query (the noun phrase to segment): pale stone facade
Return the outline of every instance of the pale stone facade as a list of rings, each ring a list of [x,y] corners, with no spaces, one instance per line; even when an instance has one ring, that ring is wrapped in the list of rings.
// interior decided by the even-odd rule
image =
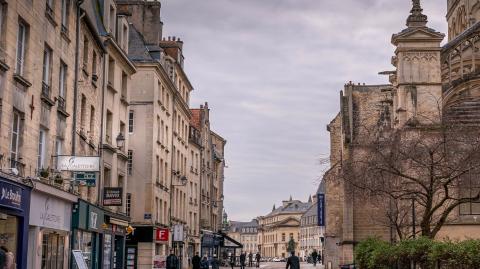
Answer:
[[[262,257],[268,257],[272,258],[277,257],[281,257],[285,258],[289,256],[287,249],[288,243],[292,237],[296,244],[296,252],[298,255],[300,248],[299,242],[300,236],[300,220],[302,216],[310,207],[312,203],[306,203],[296,200],[290,199],[283,202],[281,207],[273,209],[268,215],[259,217],[259,237],[261,237],[259,247]]]
[[[313,204],[311,206],[308,210],[301,218],[300,225],[300,240],[299,245],[300,251],[298,256],[306,260],[315,250],[322,257],[324,246],[324,230],[325,228],[318,225],[318,202],[316,198],[312,198],[310,202]],[[316,197],[316,195],[313,196]]]
[[[247,222],[230,221],[228,230],[227,235],[236,241],[243,245],[242,251],[247,254],[251,254],[255,255],[259,251],[258,236],[259,238],[258,229],[259,224],[257,219]]]

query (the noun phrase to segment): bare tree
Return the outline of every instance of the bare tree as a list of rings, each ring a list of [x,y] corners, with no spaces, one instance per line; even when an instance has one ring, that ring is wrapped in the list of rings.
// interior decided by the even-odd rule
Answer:
[[[436,126],[406,126],[400,129],[390,130],[385,136],[378,132],[372,132],[368,139],[363,139],[361,143],[351,146],[349,156],[342,166],[342,178],[351,185],[356,192],[384,203],[386,218],[392,226],[400,239],[406,238],[412,225],[411,201],[414,201],[414,210],[417,216],[415,220],[419,228],[419,233],[424,237],[434,238],[445,224],[455,217],[455,210],[462,204],[474,202],[479,202],[480,194],[479,190],[480,160],[480,133],[478,128],[464,128],[459,126],[443,124]]]

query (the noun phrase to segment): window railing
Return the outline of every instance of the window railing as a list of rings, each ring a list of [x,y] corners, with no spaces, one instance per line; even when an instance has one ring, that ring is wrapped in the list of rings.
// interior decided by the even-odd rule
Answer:
[[[66,101],[63,97],[59,96],[58,96],[57,100],[58,104],[58,108],[63,111],[66,111]]]
[[[42,82],[42,96],[49,98],[50,98],[50,86],[44,82]]]
[[[18,170],[18,176],[24,176],[24,174],[25,164],[22,163],[16,160],[12,159],[11,158],[10,163],[11,168],[14,168]]]

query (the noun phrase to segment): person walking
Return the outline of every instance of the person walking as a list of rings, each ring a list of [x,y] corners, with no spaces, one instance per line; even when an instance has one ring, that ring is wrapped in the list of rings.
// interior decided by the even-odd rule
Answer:
[[[245,252],[242,252],[240,256],[240,265],[241,269],[245,269],[246,257],[246,256]]]
[[[192,259],[192,268],[195,269],[201,269],[200,267],[201,259],[198,252],[197,251],[195,255]]]
[[[292,250],[291,255],[287,260],[286,269],[300,269],[300,262],[298,257],[296,256],[294,250],[293,252]]]
[[[259,252],[258,251],[255,257],[256,261],[256,266],[257,268],[260,267],[261,256]]]
[[[316,249],[314,249],[311,255],[312,257],[312,261],[315,268],[318,260],[318,251],[317,253]]]
[[[234,269],[235,264],[236,262],[236,258],[234,254],[231,254],[230,259],[230,264],[232,269]]]
[[[209,269],[209,264],[207,255],[204,255],[201,261],[200,265],[200,269]]]
[[[249,266],[249,267],[253,267],[253,254],[250,252],[248,256]]]
[[[220,263],[218,259],[216,254],[214,254],[212,259],[211,262],[212,269],[219,269]]]
[[[166,269],[178,269],[179,262],[177,257],[175,255],[173,251],[174,250],[171,250],[169,255],[166,260]]]

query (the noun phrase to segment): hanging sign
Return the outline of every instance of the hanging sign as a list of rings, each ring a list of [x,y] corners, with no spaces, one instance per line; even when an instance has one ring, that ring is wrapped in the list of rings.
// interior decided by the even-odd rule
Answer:
[[[57,170],[62,171],[85,172],[100,172],[100,161],[99,157],[93,156],[82,157],[78,156],[57,156]]]
[[[317,206],[318,224],[318,226],[325,226],[325,194],[317,194],[317,200],[318,198]]]
[[[74,178],[80,185],[84,185],[90,187],[95,187],[96,185],[97,177],[97,173],[93,172],[77,172],[75,173],[74,174]]]
[[[184,240],[184,229],[183,225],[174,225],[173,230],[174,228],[173,234],[173,241],[178,242],[183,242]]]
[[[164,242],[168,242],[169,238],[169,229],[159,228],[156,231],[156,241]]]
[[[104,190],[103,201],[103,205],[106,206],[122,206],[123,196],[123,188],[119,188],[105,187]]]

